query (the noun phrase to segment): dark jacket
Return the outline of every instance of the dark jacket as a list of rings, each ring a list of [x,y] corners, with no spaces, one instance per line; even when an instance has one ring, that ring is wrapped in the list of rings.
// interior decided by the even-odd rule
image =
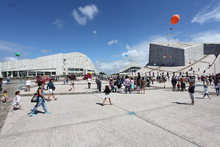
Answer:
[[[195,85],[191,85],[193,86],[189,86],[188,91],[188,92],[193,93],[195,93]]]
[[[48,83],[47,85],[47,89],[53,89],[55,87],[53,83]]]
[[[106,94],[108,94],[112,91],[109,89],[105,89],[104,92]]]

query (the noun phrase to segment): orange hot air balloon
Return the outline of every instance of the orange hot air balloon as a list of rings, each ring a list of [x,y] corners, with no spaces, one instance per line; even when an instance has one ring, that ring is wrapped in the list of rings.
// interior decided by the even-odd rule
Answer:
[[[180,19],[180,16],[177,14],[176,14],[172,16],[170,20],[171,22],[171,24],[177,24]]]

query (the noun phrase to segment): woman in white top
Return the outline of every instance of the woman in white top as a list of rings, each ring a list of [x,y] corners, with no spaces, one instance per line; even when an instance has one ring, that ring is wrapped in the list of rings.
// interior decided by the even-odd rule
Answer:
[[[31,84],[31,80],[27,79],[26,82],[26,91],[29,92],[30,90]]]
[[[87,79],[88,83],[88,89],[92,88],[91,87],[91,78],[89,78]]]

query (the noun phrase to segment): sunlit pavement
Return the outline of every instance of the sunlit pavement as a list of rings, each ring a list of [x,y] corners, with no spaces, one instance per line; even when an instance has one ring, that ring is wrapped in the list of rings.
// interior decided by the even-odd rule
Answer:
[[[68,93],[69,86],[56,83],[56,93],[62,93],[62,95],[55,95],[59,100],[47,102],[47,107],[51,114],[46,114],[40,113],[36,116],[30,117],[27,115],[33,107],[35,103],[30,103],[31,96],[23,96],[22,110],[10,112],[7,118],[1,133],[0,146],[5,147],[10,147],[14,146],[23,147],[52,147],[61,146],[65,147],[72,146],[72,147],[81,146],[135,146],[139,147],[146,146],[176,146],[180,147],[199,146],[220,146],[220,96],[211,95],[211,99],[206,98],[202,100],[202,87],[197,87],[196,97],[194,106],[190,105],[191,101],[187,92],[173,92],[170,88],[170,84],[167,84],[165,90],[162,84],[155,84],[158,88],[153,88],[147,89],[145,94],[128,94],[112,93],[111,97],[113,105],[100,106],[104,95],[103,93],[96,93],[96,85],[92,83],[92,89],[87,89],[87,85],[85,81],[81,81],[75,85],[75,92],[90,92],[83,94],[74,94],[74,92]],[[211,93],[214,93],[214,88],[210,87]],[[108,83],[103,82],[103,87]],[[39,111],[43,111],[40,106]],[[34,87],[31,92],[34,92]]]

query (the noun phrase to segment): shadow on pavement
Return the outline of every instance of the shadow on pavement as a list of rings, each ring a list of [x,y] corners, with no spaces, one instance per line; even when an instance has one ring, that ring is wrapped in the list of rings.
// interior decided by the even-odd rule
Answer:
[[[200,97],[199,97],[195,97],[195,99],[205,99]]]
[[[177,102],[172,102],[172,103],[184,105],[191,105],[191,103],[187,103]]]
[[[96,103],[97,105],[104,106],[102,103]]]

